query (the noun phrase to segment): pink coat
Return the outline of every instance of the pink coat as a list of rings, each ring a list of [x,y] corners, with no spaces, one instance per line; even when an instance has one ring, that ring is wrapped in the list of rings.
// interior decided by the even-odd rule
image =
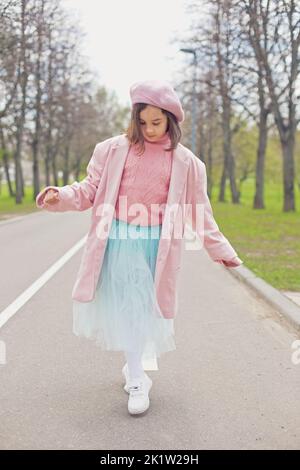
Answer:
[[[215,261],[220,262],[230,267],[235,267],[242,263],[237,254],[229,242],[220,231],[214,219],[206,188],[207,183],[205,164],[199,159],[186,147],[179,143],[177,147],[173,152],[173,163],[167,205],[175,208],[173,221],[164,216],[162,227],[162,235],[159,242],[154,280],[158,303],[165,318],[174,318],[177,313],[178,304],[177,293],[177,281],[181,263],[181,252],[184,241],[183,237],[174,236],[174,228],[183,213],[185,218],[179,235],[184,234],[184,225],[187,221],[197,233],[209,255]],[[94,298],[97,282],[101,269],[108,237],[99,237],[99,228],[101,217],[105,215],[105,203],[115,207],[118,194],[118,190],[129,146],[129,142],[123,133],[105,140],[97,144],[87,167],[87,177],[82,181],[60,187],[48,186],[36,196],[36,206],[52,212],[73,210],[81,211],[92,207],[91,224],[82,256],[81,262],[72,294],[73,299],[82,302],[89,302]],[[42,201],[49,188],[59,190],[59,200],[55,205],[46,204]],[[196,205],[202,206],[203,222],[202,230],[196,223]],[[108,234],[111,223],[111,218],[107,230]]]

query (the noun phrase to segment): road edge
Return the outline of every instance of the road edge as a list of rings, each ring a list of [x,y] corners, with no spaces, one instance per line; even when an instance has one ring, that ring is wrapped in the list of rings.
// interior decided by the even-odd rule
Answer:
[[[223,268],[230,271],[230,273],[252,289],[270,305],[276,309],[280,314],[284,316],[291,325],[299,331],[300,331],[300,307],[294,302],[260,277],[256,276],[256,274],[248,268],[243,265],[236,268]]]

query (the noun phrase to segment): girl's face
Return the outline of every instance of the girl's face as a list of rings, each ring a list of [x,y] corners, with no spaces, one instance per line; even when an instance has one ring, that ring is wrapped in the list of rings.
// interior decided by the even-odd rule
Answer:
[[[147,107],[140,112],[140,116],[139,120],[141,128],[144,138],[149,139],[147,140],[153,141],[157,140],[161,137],[166,133],[167,127],[168,122],[167,115],[162,112],[160,108],[151,105],[147,105]]]

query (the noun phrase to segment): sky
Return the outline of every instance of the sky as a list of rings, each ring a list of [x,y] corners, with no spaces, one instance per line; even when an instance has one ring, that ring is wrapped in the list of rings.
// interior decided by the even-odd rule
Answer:
[[[90,64],[99,77],[100,84],[105,86],[110,91],[115,91],[121,104],[130,106],[129,89],[132,83],[140,80],[155,79],[168,80],[175,87],[178,71],[194,56],[179,51],[179,46],[170,43],[171,39],[184,37],[191,19],[186,12],[186,0],[63,0],[62,4],[69,11],[73,11],[76,18],[80,17],[80,25],[87,35],[82,46],[82,50],[90,59]]]

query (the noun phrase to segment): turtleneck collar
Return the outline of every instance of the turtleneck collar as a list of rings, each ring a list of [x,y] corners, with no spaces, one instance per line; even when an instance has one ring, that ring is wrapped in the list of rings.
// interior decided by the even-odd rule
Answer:
[[[167,143],[171,142],[170,141],[169,133],[167,131],[165,134],[158,139],[154,141],[151,141],[144,137],[145,143],[146,145],[150,144],[151,145],[159,145]]]

